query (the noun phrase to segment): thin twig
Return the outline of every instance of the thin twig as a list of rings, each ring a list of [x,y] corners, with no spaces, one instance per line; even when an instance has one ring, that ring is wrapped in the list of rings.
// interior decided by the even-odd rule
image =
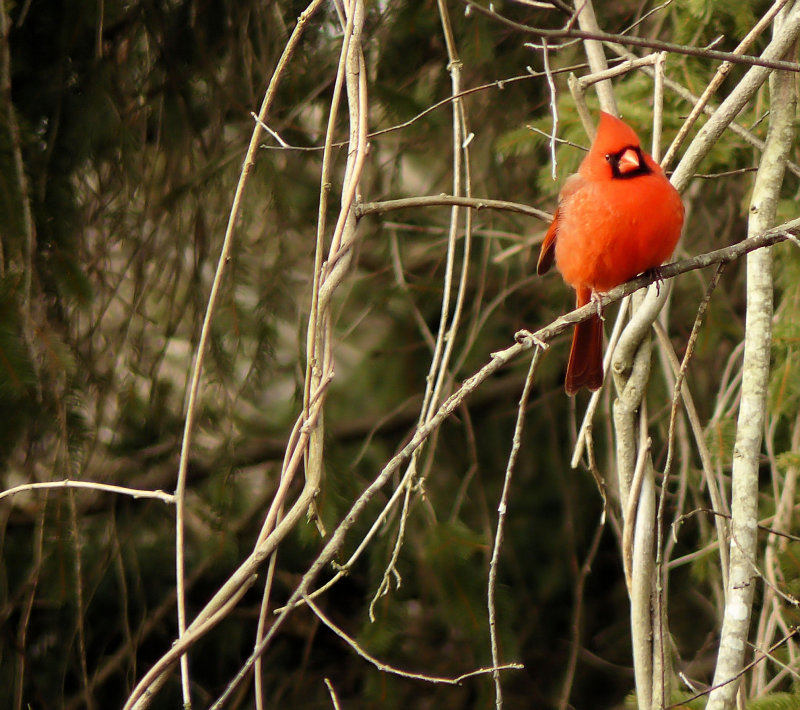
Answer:
[[[604,505],[604,510],[596,527],[594,535],[583,563],[579,571],[575,586],[575,597],[571,622],[572,637],[570,643],[570,650],[566,666],[566,670],[558,705],[558,710],[567,710],[570,706],[569,700],[571,693],[581,642],[584,604],[584,590],[605,529],[605,522],[606,518]]]
[[[757,525],[757,529],[770,535],[794,542],[800,542],[800,536],[794,535],[767,525],[767,521],[774,520],[775,515],[771,515],[761,520]],[[678,527],[686,520],[696,515],[701,513],[719,517],[730,520],[731,516],[730,514],[718,511],[708,508],[701,507],[688,511],[677,518],[672,527]],[[718,545],[718,542],[704,549],[703,552],[707,552],[714,546]],[[685,557],[679,559],[683,561]]]
[[[666,0],[665,2],[651,9],[640,17],[633,23],[621,31],[621,34],[627,35],[634,29],[649,18],[649,17],[667,7],[671,4],[673,0]]]
[[[69,511],[69,517],[74,556],[76,620],[78,643],[78,652],[83,694],[87,710],[94,710],[94,698],[89,689],[89,681],[87,661],[87,650],[85,620],[84,586],[83,563],[83,548],[80,537],[74,494],[70,491],[67,496]]]
[[[355,210],[356,214],[359,218],[370,214],[382,214],[393,210],[437,206],[462,206],[477,210],[488,209],[503,210],[526,215],[547,222],[552,221],[552,214],[523,204],[500,200],[470,197],[461,195],[443,195],[422,196],[375,202],[363,202],[356,205]]]
[[[587,147],[562,138],[556,137],[553,139],[552,135],[530,124],[526,124],[526,128],[546,138],[548,141],[552,139],[556,143],[562,145],[566,145],[585,152],[588,152],[589,148]]]
[[[499,557],[503,542],[507,509],[512,477],[521,443],[528,398],[532,387],[535,372],[542,349],[537,347],[534,351],[519,403],[511,450],[508,458],[501,497],[498,507],[498,520],[489,569],[487,596],[487,603],[492,660],[493,665],[498,669],[500,665],[500,655],[496,616],[496,585]],[[495,705],[497,710],[502,710],[503,700],[499,671],[494,671],[493,676],[495,687]]]
[[[642,485],[650,460],[650,442],[646,435],[646,430],[642,429],[640,436],[647,442],[638,449],[636,464],[627,498],[623,503],[623,526],[622,547],[623,569],[629,596],[633,593],[634,534],[638,522],[636,513],[639,506]]]
[[[333,704],[334,710],[340,710],[340,707],[336,693],[330,680],[326,677],[324,680],[325,684],[328,689]]]
[[[557,178],[557,164],[556,141],[559,117],[558,116],[557,97],[555,83],[550,69],[549,60],[549,53],[547,44],[547,40],[543,37],[542,42],[543,64],[550,93],[550,102],[552,121],[552,129],[549,142],[551,157],[551,175],[554,182]]]
[[[497,80],[489,83],[469,88],[447,97],[435,103],[403,122],[371,132],[367,135],[367,139],[372,139],[407,128],[431,113],[454,102],[455,100],[492,89],[503,90],[508,85],[523,81],[544,77],[544,72],[529,71],[525,74]],[[323,146],[296,146],[290,145],[286,147],[278,146],[262,145],[261,148],[267,150],[287,150],[311,152],[318,152],[323,150]],[[562,68],[551,70],[553,75],[578,71],[586,68],[585,62]],[[331,142],[331,147],[341,148],[347,145],[347,141]]]
[[[721,516],[726,514],[727,506],[714,475],[711,456],[705,438],[705,430],[701,422],[690,391],[685,381],[681,384],[680,393],[700,458],[704,478],[709,497],[714,510]],[[659,322],[655,322],[654,327],[662,352],[666,355],[677,381],[681,367],[667,334]],[[720,545],[720,566],[723,583],[727,587],[729,560],[727,549],[724,545]],[[718,539],[714,546],[727,539],[727,528],[721,517],[715,520]],[[673,532],[676,528],[677,520],[681,520],[680,516],[673,524]],[[671,569],[673,565],[668,563],[667,568]]]
[[[113,485],[80,480],[63,479],[59,481],[44,482],[23,484],[0,492],[0,500],[21,493],[37,490],[45,490],[61,488],[92,490],[102,492],[126,495],[134,498],[155,499],[171,504],[175,504],[175,496],[159,490],[146,490],[129,488]]]
[[[272,129],[265,123],[263,122],[255,112],[251,112],[251,116],[256,122],[260,124],[263,129],[264,130],[276,139],[280,146],[287,149],[291,149],[292,147],[284,141],[278,133]]]
[[[658,60],[660,53],[653,53],[637,59],[626,59],[621,63],[613,67],[582,76],[578,80],[581,89],[585,90],[590,86],[596,83],[623,75],[631,71],[642,67],[654,65]]]
[[[30,621],[40,582],[43,560],[44,534],[47,509],[45,495],[45,505],[41,506],[35,525],[35,534],[33,538],[33,557],[31,569],[23,586],[26,590],[26,599],[21,610],[15,642],[18,650],[15,671],[14,710],[23,710],[23,704],[25,697],[26,662],[30,654],[26,652]],[[83,705],[84,698],[81,692],[80,700]]]
[[[653,94],[653,110],[651,154],[655,162],[660,162],[661,150],[661,139],[663,123],[664,76],[665,73],[666,53],[662,52],[655,55],[654,67],[655,75]]]
[[[489,673],[497,673],[504,670],[516,670],[525,668],[522,664],[512,663],[486,668],[481,668],[452,678],[448,677],[443,677],[405,671],[385,663],[376,658],[363,649],[356,641],[341,629],[309,598],[305,596],[304,600],[324,625],[345,642],[359,656],[374,666],[380,671],[407,678],[435,684],[458,685],[468,678]]]

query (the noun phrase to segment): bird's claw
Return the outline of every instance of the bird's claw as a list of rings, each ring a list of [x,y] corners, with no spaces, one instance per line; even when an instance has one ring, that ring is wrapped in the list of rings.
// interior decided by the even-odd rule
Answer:
[[[648,278],[652,279],[652,283],[656,286],[657,292],[657,296],[660,296],[660,288],[664,281],[661,267],[657,266],[652,268],[645,271],[643,275]]]

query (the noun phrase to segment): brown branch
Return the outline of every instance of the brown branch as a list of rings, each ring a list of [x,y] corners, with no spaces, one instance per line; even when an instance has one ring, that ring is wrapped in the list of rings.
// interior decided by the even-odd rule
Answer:
[[[521,670],[525,667],[519,663],[511,663],[481,668],[467,672],[455,677],[445,677],[405,671],[380,660],[368,652],[354,639],[332,621],[309,597],[305,596],[304,601],[312,610],[323,624],[332,632],[346,643],[356,654],[382,672],[434,684],[455,685],[460,685],[465,679],[491,673],[498,673],[504,670]]]
[[[723,512],[714,510],[710,508],[700,507],[687,512],[683,514],[674,521],[673,527],[682,525],[684,521],[689,519],[694,516],[701,513],[719,517],[727,520],[731,520],[731,515]],[[762,523],[758,523],[756,527],[759,531],[764,532],[772,536],[783,538],[793,542],[800,542],[800,536],[793,535],[774,528]],[[775,516],[771,516],[764,519],[765,522]]]
[[[602,41],[647,48],[655,50],[739,64],[752,65],[795,72],[800,72],[800,63],[777,60],[768,60],[749,55],[742,55],[710,49],[685,46],[653,39],[602,32],[589,32],[568,27],[561,29],[543,29],[516,22],[505,17],[490,9],[483,7],[473,0],[463,0],[468,8],[500,22],[521,32],[554,39],[581,39]]]

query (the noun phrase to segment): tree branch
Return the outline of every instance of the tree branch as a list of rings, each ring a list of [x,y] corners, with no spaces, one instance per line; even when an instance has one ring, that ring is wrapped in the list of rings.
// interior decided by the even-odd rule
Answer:
[[[715,687],[709,698],[707,710],[729,710],[734,707],[738,682],[727,682],[738,677],[744,663],[753,601],[758,573],[751,562],[756,558],[758,510],[758,477],[770,370],[773,306],[772,254],[770,250],[760,250],[748,256],[745,346],[742,373],[741,395],[734,448],[731,481],[731,514],[730,569],[717,662],[713,683]],[[770,120],[767,140],[753,189],[750,207],[749,232],[759,232],[774,221],[785,169],[785,162],[793,141],[793,125],[796,102],[794,77],[786,73],[774,73],[770,78]],[[782,32],[788,19],[782,11],[783,22],[775,21],[775,34]]]
[[[513,21],[488,8],[482,6],[473,0],[463,0],[468,8],[500,22],[521,32],[551,39],[578,39],[602,41],[640,47],[715,60],[794,72],[800,72],[800,63],[769,59],[677,44],[647,38],[608,33],[579,30],[568,27],[559,30],[538,28]]]

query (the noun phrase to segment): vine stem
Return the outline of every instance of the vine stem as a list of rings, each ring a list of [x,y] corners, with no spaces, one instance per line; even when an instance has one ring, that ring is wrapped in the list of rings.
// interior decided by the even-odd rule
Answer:
[[[186,480],[194,424],[197,413],[197,401],[207,344],[222,282],[230,257],[235,229],[241,209],[243,195],[255,162],[255,156],[264,131],[263,127],[285,70],[298,45],[308,20],[323,5],[323,0],[313,0],[300,16],[274,71],[263,100],[254,127],[238,181],[206,309],[191,375],[175,493],[176,511],[176,581],[178,626],[179,638],[186,633],[185,571],[184,546]],[[180,659],[182,688],[184,707],[191,707],[190,681],[188,657],[184,654]]]

